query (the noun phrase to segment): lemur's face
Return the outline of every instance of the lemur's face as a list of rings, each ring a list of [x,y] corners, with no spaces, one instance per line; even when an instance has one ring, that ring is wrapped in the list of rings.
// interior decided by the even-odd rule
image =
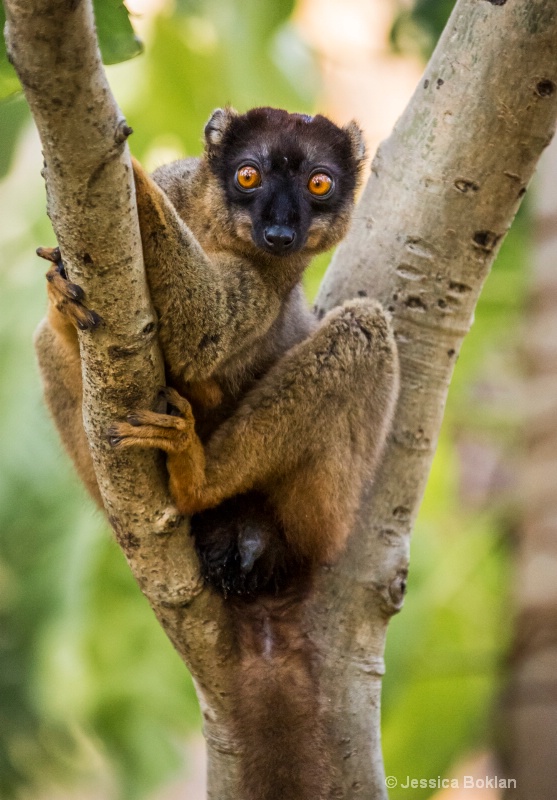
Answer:
[[[268,254],[284,257],[302,251],[313,253],[326,249],[340,239],[345,232],[353,202],[359,171],[364,155],[364,147],[360,131],[354,122],[341,129],[323,116],[310,117],[270,108],[257,108],[241,116],[230,110],[216,110],[206,128],[207,152],[211,168],[225,194],[235,235],[241,240]]]

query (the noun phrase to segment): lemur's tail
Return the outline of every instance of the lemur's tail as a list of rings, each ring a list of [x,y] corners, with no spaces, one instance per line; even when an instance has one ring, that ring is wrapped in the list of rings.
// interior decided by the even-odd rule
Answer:
[[[269,502],[258,492],[253,491],[226,501],[216,508],[205,511],[191,518],[192,530],[205,579],[224,595],[238,660],[233,687],[235,736],[242,751],[241,762],[242,800],[325,800],[328,796],[330,765],[318,689],[316,651],[306,632],[306,606],[311,587],[311,567],[292,560],[282,528]]]
[[[304,605],[309,586],[296,585],[296,590],[288,589],[275,596],[260,597],[250,602],[236,599],[229,601],[237,640],[240,665],[235,693],[234,721],[237,739],[243,751],[241,761],[242,800],[325,800],[329,795],[329,763],[318,688],[315,650],[304,630]]]

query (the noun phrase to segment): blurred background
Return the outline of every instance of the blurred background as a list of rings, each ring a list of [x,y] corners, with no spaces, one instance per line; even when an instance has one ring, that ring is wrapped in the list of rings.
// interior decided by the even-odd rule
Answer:
[[[549,151],[540,185],[529,193],[487,283],[456,368],[440,442],[413,540],[409,587],[405,610],[390,624],[383,698],[383,737],[386,773],[399,779],[502,775],[505,764],[511,777],[557,739],[554,653],[557,646],[557,504],[553,496],[557,480],[557,283],[551,272],[557,227],[557,157]],[[45,411],[32,346],[33,331],[45,311],[44,264],[33,255],[36,246],[55,244],[46,214],[39,142],[22,97],[14,94],[0,104],[0,795],[35,800],[203,800],[204,772],[200,717],[189,677],[133,581],[105,523],[74,476]],[[451,0],[130,0],[126,4],[137,39],[120,0],[99,0],[95,3],[105,62],[126,61],[107,68],[113,91],[134,133],[130,149],[150,170],[174,158],[200,153],[203,126],[213,108],[229,102],[242,111],[259,104],[310,113],[320,111],[342,124],[355,116],[365,128],[372,154],[406,105],[453,4]],[[397,788],[390,797],[495,800],[503,795],[492,787],[462,792]],[[314,295],[330,255],[317,258],[306,279],[309,298]],[[15,86],[6,62],[0,65],[0,92],[7,95]]]

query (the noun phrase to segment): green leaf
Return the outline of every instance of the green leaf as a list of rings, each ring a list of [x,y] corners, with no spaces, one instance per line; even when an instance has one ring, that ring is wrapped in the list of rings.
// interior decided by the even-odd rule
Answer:
[[[133,58],[142,52],[144,46],[135,34],[129,18],[129,14],[122,0],[93,0],[95,17],[99,42],[103,63],[108,64],[114,64]]]

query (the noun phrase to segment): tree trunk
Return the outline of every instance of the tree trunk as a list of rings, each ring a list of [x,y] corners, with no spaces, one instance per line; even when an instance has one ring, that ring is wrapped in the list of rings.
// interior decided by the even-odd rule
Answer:
[[[557,106],[557,16],[553,3],[543,0],[459,0],[423,79],[390,139],[381,146],[349,236],[336,254],[316,303],[319,313],[362,292],[378,298],[392,311],[402,366],[402,391],[395,423],[375,486],[369,487],[347,552],[337,566],[320,572],[312,606],[312,635],[322,655],[321,681],[334,745],[335,798],[382,798],[386,796],[380,745],[379,710],[385,636],[389,617],[402,607],[407,570],[409,538],[434,452],[451,374],[462,339],[469,328],[480,289],[522,197],[540,154],[553,135]],[[8,46],[39,129],[45,153],[50,215],[72,278],[85,288],[89,304],[106,319],[102,331],[81,334],[87,430],[108,515],[140,586],[195,679],[203,707],[209,754],[209,798],[239,800],[236,788],[237,743],[231,742],[229,681],[236,664],[230,661],[220,601],[201,587],[187,529],[170,504],[161,461],[149,452],[108,450],[102,432],[131,408],[151,403],[162,375],[144,281],[124,125],[106,85],[96,48],[89,0],[5,0],[8,17]]]
[[[557,558],[557,273],[557,147],[555,142],[545,155],[536,188],[534,254],[530,302],[524,333],[524,353],[527,371],[527,384],[524,388],[524,408],[526,412],[526,445],[522,475],[523,516],[517,567],[516,624],[514,643],[511,654],[509,683],[503,699],[503,753],[508,777],[516,780],[517,785],[504,796],[510,800],[552,800],[556,795],[557,779]]]

